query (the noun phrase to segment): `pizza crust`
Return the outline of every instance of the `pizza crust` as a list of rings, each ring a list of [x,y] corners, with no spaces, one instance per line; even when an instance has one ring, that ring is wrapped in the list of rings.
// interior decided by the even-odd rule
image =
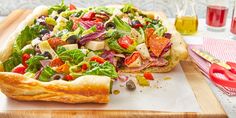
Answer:
[[[32,78],[28,78],[20,74],[13,73],[9,72],[0,72],[0,87],[2,92],[9,97],[17,100],[32,101],[51,101],[67,103],[108,103],[109,101],[110,83],[111,79],[106,76],[100,76],[88,75],[80,77],[72,81],[55,80],[50,82],[43,82],[36,80]],[[174,68],[177,63],[181,60],[187,58],[187,54],[186,45],[183,40],[181,36],[170,23],[165,19],[167,19],[164,15],[159,17],[163,20],[163,24],[168,28],[168,32],[172,33],[172,37],[171,41],[173,44],[171,50],[172,60],[168,66],[162,67],[149,68],[142,71],[161,72],[167,72]],[[25,27],[32,24],[34,19],[42,15],[46,15],[48,10],[48,6],[39,6],[20,24],[8,39],[6,44],[0,52],[0,61],[3,62],[7,60],[11,54],[14,42],[16,38]],[[155,13],[156,15],[160,15],[159,13]],[[152,12],[151,15],[155,15]],[[3,71],[2,68],[0,71]]]
[[[61,80],[56,80],[49,82],[41,82],[32,78],[28,78],[23,76],[24,75],[8,72],[0,72],[0,87],[2,92],[9,97],[17,100],[32,101],[53,101],[67,103],[108,103],[109,101],[110,81],[112,80],[106,76],[92,76],[94,75],[83,76],[69,82]],[[13,45],[17,37],[24,28],[28,25],[33,24],[34,19],[42,15],[47,15],[48,10],[48,6],[40,6],[35,8],[33,12],[28,16],[26,18],[16,29],[9,37],[5,45],[0,52],[0,61],[3,62],[7,60],[11,54],[13,49]],[[2,68],[0,71],[3,71]]]
[[[181,60],[183,60],[187,59],[188,55],[187,48],[187,46],[180,33],[176,31],[175,27],[170,23],[164,13],[160,12],[144,12],[144,14],[148,15],[150,17],[159,17],[161,20],[163,24],[167,29],[167,32],[172,34],[171,40],[172,44],[172,46],[170,50],[171,52],[171,58],[168,65],[167,66],[159,67],[151,67],[144,69],[138,72],[155,72],[162,73],[171,71]],[[121,72],[132,72],[132,70],[131,70],[125,69],[127,70],[121,70]]]

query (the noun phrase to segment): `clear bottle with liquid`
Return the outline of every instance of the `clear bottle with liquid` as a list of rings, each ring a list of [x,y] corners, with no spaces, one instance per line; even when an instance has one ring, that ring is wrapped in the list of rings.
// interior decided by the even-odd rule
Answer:
[[[184,35],[191,35],[197,32],[198,28],[198,19],[195,9],[195,4],[194,0],[176,0],[177,16],[176,14],[175,25],[177,31]]]

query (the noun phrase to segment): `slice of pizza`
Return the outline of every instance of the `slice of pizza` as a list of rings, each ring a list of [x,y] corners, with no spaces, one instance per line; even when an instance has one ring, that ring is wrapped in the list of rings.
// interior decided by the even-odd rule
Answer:
[[[143,12],[128,4],[121,6],[107,6],[93,7],[81,9],[77,8],[73,5],[67,6],[63,3],[51,7],[43,6],[39,6],[19,25],[9,38],[4,48],[0,53],[1,68],[0,77],[0,84],[1,92],[14,99],[29,101],[52,101],[68,103],[85,103],[89,102],[96,103],[105,103],[109,102],[109,95],[113,80],[118,77],[117,71],[126,72],[140,72],[144,71],[159,72],[165,72],[169,71],[181,60],[187,58],[187,53],[185,44],[180,35],[173,26],[169,24],[165,17],[159,13]]]

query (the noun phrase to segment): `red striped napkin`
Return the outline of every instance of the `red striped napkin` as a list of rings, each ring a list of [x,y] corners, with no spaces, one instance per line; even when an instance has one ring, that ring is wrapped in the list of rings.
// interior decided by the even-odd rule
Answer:
[[[189,54],[192,58],[195,63],[197,64],[201,71],[205,76],[209,78],[208,73],[210,65],[210,63],[200,57],[191,50],[193,48],[198,49],[202,49],[208,52],[219,59],[223,60],[228,61],[236,62],[236,41],[226,40],[215,39],[209,38],[204,38],[203,41],[203,45],[189,45],[188,49],[189,53]],[[234,96],[235,94],[236,96],[236,89],[225,87],[218,85],[217,85],[222,91],[228,95]],[[219,76],[223,78],[225,77],[221,75],[220,75]]]

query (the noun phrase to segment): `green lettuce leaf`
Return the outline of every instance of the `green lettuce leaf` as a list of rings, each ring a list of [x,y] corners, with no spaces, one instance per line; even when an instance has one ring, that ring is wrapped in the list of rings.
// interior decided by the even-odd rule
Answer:
[[[30,58],[30,59],[25,62],[28,64],[28,67],[26,71],[29,72],[35,73],[36,72],[40,69],[42,65],[41,66],[40,60],[44,60],[45,58],[46,57],[42,56],[37,55]]]
[[[114,24],[116,25],[116,29],[120,31],[129,32],[130,34],[131,28],[132,27],[128,26],[130,25],[120,19],[119,17],[115,16],[113,19]]]
[[[90,69],[84,73],[86,74],[84,75],[102,75],[107,76],[113,78],[117,78],[118,76],[118,75],[115,68],[111,63],[107,62],[107,61],[102,64],[100,64],[96,62],[92,61],[91,63],[90,61]]]
[[[128,47],[130,48],[126,49],[123,48],[119,45],[117,40],[121,37],[123,36],[123,34],[118,32],[119,31],[114,31],[114,32],[109,35],[111,35],[110,38],[109,38],[106,40],[109,48],[119,53],[131,53],[135,50],[136,44],[136,42],[130,46]]]
[[[64,4],[64,0],[62,0],[62,2],[60,4],[52,6],[53,7],[49,8],[48,12],[49,16],[53,11],[57,11],[55,12],[60,13],[67,10],[69,8]]]
[[[45,82],[48,82],[53,80],[51,77],[56,73],[53,69],[47,66],[42,70],[42,71],[40,75],[38,80]]]
[[[133,13],[137,11],[137,10],[133,5],[133,4],[128,3],[126,4],[125,4],[123,8],[122,7],[121,12],[126,13]]]
[[[11,56],[7,61],[3,62],[4,70],[4,71],[9,72],[15,67],[21,63],[21,54],[16,53],[18,52],[13,52]]]
[[[58,46],[56,51],[57,55],[59,55],[63,52],[66,51],[66,48],[62,46]]]
[[[106,12],[107,13],[111,15],[112,13],[113,15],[113,13],[115,9],[116,8],[110,8],[103,6],[97,6],[99,7],[95,7],[94,10],[96,13]]]
[[[78,49],[73,49],[75,50],[67,50],[63,52],[60,54],[59,53],[59,58],[60,58],[64,61],[68,61],[73,64],[77,64],[83,61],[84,57],[86,56],[82,51]]]

